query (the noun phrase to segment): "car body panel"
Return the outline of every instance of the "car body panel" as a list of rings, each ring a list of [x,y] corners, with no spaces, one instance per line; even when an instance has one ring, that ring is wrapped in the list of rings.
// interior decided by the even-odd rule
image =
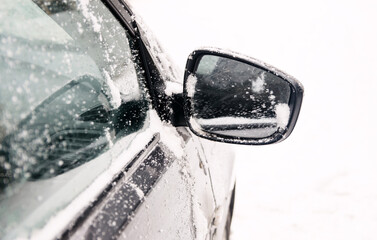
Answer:
[[[187,234],[184,232],[185,226],[191,226],[190,196],[189,187],[185,181],[185,177],[181,174],[182,168],[180,161],[162,142],[158,133],[151,142],[146,149],[129,169],[124,171],[123,176],[117,181],[113,181],[113,186],[101,203],[95,204],[88,217],[76,228],[76,232],[69,234],[69,239],[91,239],[98,238],[113,239],[122,238],[126,236],[135,239],[131,236],[137,235],[145,238],[146,236],[162,234],[164,229],[167,230],[164,235],[188,239],[192,238],[190,228]],[[164,217],[164,221],[155,221],[157,216],[161,216],[161,213]],[[172,234],[177,230],[177,234]]]

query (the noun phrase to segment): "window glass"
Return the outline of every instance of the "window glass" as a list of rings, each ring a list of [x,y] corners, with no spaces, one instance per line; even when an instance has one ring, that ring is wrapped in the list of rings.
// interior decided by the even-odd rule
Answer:
[[[120,139],[132,137],[132,133],[142,130],[146,123],[148,104],[144,95],[140,70],[137,63],[137,58],[130,48],[132,41],[129,36],[104,5],[98,0],[89,1],[83,0],[3,0],[0,6],[0,180],[0,235],[13,239],[20,231],[27,235],[36,226],[42,226],[55,211],[62,208],[91,183],[111,162],[113,155],[108,153]]]

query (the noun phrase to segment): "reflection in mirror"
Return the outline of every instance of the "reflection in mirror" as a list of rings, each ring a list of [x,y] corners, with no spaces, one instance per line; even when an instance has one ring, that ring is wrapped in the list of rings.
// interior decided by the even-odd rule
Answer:
[[[188,77],[186,86],[188,97],[191,98],[191,110],[192,116],[190,120],[190,124],[194,129],[212,134],[248,139],[260,139],[269,137],[278,132],[286,129],[289,121],[290,113],[289,103],[291,92],[290,84],[282,78],[261,68],[235,60],[218,56],[210,55],[204,55],[199,61],[195,72]]]

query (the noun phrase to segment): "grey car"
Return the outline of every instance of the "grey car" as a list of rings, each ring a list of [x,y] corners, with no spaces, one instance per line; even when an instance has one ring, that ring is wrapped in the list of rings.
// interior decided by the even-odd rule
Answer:
[[[297,80],[281,71],[255,59],[240,54],[213,48],[196,49],[188,58],[185,74],[179,73],[166,55],[153,35],[123,0],[4,0],[0,8],[0,239],[228,239],[235,196],[234,157],[228,143],[255,145],[271,144],[284,140],[291,134],[298,117],[303,96],[303,88]]]

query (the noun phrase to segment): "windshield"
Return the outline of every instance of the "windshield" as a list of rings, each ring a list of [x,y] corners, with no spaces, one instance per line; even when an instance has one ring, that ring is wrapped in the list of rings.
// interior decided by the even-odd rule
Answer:
[[[104,5],[98,0],[92,1],[80,0],[3,0],[0,6],[0,187],[0,236],[12,239],[18,230],[27,234],[37,225],[42,226],[56,209],[63,207],[79,193],[110,164],[112,155],[107,153],[119,139],[129,136],[143,128],[147,114],[148,105],[145,98],[136,58],[130,48],[132,41],[129,36]],[[47,203],[51,204],[45,210],[36,212],[37,207]],[[95,170],[88,171],[92,162],[96,162]],[[63,197],[57,193],[64,188],[65,192]],[[75,184],[74,192],[69,189]],[[85,176],[84,180],[79,177]]]

